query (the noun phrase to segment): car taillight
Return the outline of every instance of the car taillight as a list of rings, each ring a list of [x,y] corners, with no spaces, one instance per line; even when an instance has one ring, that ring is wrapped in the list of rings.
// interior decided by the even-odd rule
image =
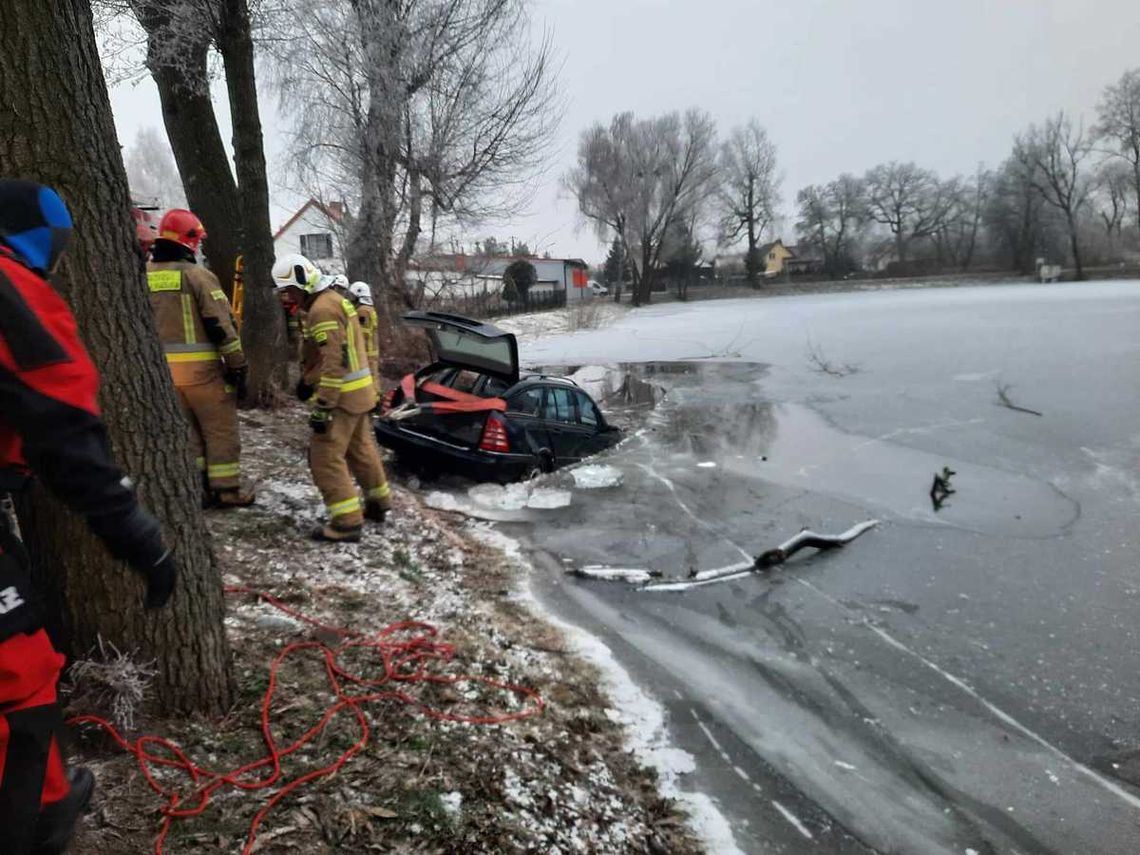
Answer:
[[[487,418],[479,446],[481,450],[500,453],[510,453],[510,445],[506,427],[498,415],[492,414]]]

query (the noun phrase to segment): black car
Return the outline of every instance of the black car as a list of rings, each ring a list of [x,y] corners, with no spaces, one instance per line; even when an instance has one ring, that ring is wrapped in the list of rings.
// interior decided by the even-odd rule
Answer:
[[[509,482],[571,464],[614,445],[622,437],[619,429],[608,424],[593,399],[569,379],[519,371],[516,337],[486,323],[451,314],[416,311],[403,315],[406,323],[426,329],[437,361],[406,378],[385,396],[375,428],[379,443],[395,451],[403,462],[422,470],[459,473],[482,481]]]

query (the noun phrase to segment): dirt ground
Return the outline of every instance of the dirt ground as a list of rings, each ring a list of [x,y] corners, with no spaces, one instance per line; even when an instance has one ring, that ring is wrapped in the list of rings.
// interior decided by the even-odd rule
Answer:
[[[628,753],[591,667],[569,653],[566,641],[524,605],[514,567],[499,551],[463,538],[454,522],[422,507],[413,494],[396,485],[394,511],[383,526],[370,524],[361,545],[317,545],[307,535],[320,519],[320,501],[305,468],[306,421],[300,408],[242,415],[246,474],[259,488],[255,508],[208,514],[225,584],[256,589],[329,626],[344,627],[373,639],[388,625],[405,619],[430,623],[456,652],[451,662],[428,662],[428,674],[482,677],[535,690],[546,704],[540,714],[519,721],[484,726],[432,719],[414,708],[419,703],[447,714],[489,716],[526,711],[530,699],[477,682],[401,683],[407,702],[387,698],[364,705],[370,733],[364,748],[334,774],[308,783],[273,807],[260,827],[253,851],[265,853],[695,853],[701,851],[676,804],[660,796],[655,777]],[[172,718],[141,710],[127,739],[153,733],[175,741],[196,764],[217,772],[230,771],[266,755],[259,717],[273,659],[295,642],[319,642],[334,648],[345,639],[290,617],[250,594],[229,594],[227,625],[234,656],[235,705],[222,720]],[[94,768],[99,780],[95,801],[72,850],[79,855],[153,851],[164,801],[148,787],[134,758],[91,727],[76,734],[77,760]],[[174,822],[164,850],[170,853],[242,852],[254,817],[283,784],[331,763],[361,740],[361,728],[350,707],[332,717],[326,729],[283,761],[281,778],[271,787],[249,791],[221,786],[201,816]],[[322,649],[314,645],[285,655],[270,708],[271,731],[279,744],[288,745],[320,721],[334,702]],[[385,667],[373,649],[345,652],[340,665],[371,680],[385,677]],[[70,712],[107,714],[111,700],[85,684],[78,686]],[[185,772],[158,771],[158,779],[190,800],[194,788]],[[240,777],[247,784],[264,779],[267,768]]]

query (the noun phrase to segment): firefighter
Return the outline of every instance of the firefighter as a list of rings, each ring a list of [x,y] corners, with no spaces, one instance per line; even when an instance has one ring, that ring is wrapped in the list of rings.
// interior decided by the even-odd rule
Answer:
[[[49,281],[70,236],[71,216],[55,190],[30,182],[0,179],[0,493],[22,492],[34,474],[63,503],[86,517],[89,526],[115,557],[126,562],[146,579],[146,607],[162,608],[174,590],[177,568],[156,520],[142,510],[111,453],[109,440],[97,403],[98,375],[78,336],[74,316]],[[64,853],[79,816],[91,798],[95,777],[85,768],[65,769],[55,734],[62,722],[55,691],[64,659],[50,644],[31,585],[27,555],[19,539],[14,516],[0,511],[0,828],[3,834],[2,852],[14,855]]]
[[[348,289],[350,299],[355,304],[364,336],[369,366],[378,396],[381,394],[379,369],[378,316],[375,310],[370,286],[366,282],[358,281],[351,284]]]
[[[302,401],[313,401],[309,421],[313,432],[309,452],[310,471],[327,507],[329,522],[313,531],[313,539],[340,542],[359,542],[364,518],[382,522],[390,506],[390,492],[372,428],[370,413],[376,406],[377,397],[368,363],[363,334],[355,307],[332,287],[332,277],[325,277],[306,257],[294,254],[277,260],[272,273],[283,305],[298,305],[306,312],[302,373],[296,392]],[[363,506],[354,479],[364,491]]]
[[[199,219],[189,210],[171,209],[162,218],[147,269],[150,300],[180,403],[190,427],[191,443],[199,470],[203,473],[204,504],[225,507],[249,506],[255,495],[241,487],[240,442],[236,403],[246,397],[246,361],[232,315],[231,306],[215,275],[196,264],[196,253],[206,232]]]

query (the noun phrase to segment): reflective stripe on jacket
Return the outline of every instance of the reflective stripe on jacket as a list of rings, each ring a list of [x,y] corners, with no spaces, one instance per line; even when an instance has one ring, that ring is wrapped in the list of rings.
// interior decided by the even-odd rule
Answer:
[[[148,286],[158,334],[163,345],[175,385],[187,387],[220,379],[224,371],[245,366],[245,359],[228,300],[212,273],[196,265],[185,262],[151,262],[148,266]]]
[[[339,408],[351,413],[364,413],[376,406],[377,400],[362,329],[355,306],[334,291],[328,290],[318,295],[308,310],[305,322],[305,339],[303,373],[306,383],[316,388],[316,406],[329,409]]]

